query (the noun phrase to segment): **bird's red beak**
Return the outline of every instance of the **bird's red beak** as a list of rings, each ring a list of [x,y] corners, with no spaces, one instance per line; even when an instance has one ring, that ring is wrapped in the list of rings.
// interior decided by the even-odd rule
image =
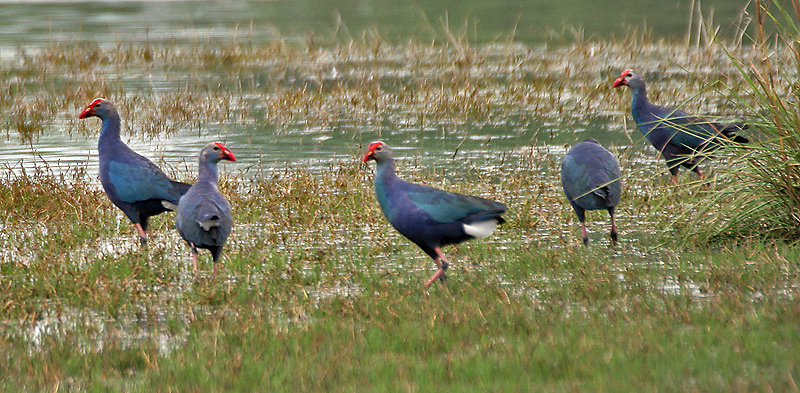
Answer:
[[[621,75],[614,81],[613,86],[615,88],[625,85],[626,85],[625,78],[626,75],[632,71],[628,69],[624,71],[623,71]]]
[[[222,159],[227,160],[234,162],[236,161],[235,155],[222,143],[220,142],[215,142],[216,145],[221,148]]]
[[[98,98],[94,100],[79,114],[79,119],[84,119],[86,118],[94,115],[93,107],[98,103],[103,100],[100,98]]]
[[[373,151],[368,151],[363,157],[362,161],[365,163],[369,160],[373,158]]]

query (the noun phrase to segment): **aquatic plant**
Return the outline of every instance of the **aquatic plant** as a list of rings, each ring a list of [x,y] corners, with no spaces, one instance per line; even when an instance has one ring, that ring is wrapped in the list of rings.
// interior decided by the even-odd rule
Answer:
[[[389,42],[375,33],[347,42],[305,46],[279,41],[261,46],[237,40],[224,45],[209,42],[123,43],[108,47],[82,42],[56,42],[39,50],[21,50],[0,60],[0,123],[7,137],[33,141],[47,131],[91,136],[97,130],[75,120],[76,112],[92,99],[103,96],[117,104],[127,129],[123,132],[152,137],[190,130],[202,130],[207,124],[273,125],[279,133],[294,127],[323,127],[340,124],[361,124],[379,128],[454,129],[467,124],[529,123],[533,121],[556,121],[569,125],[584,122],[587,112],[609,117],[622,113],[621,97],[607,85],[621,70],[634,65],[644,73],[658,73],[661,79],[653,80],[660,102],[682,103],[696,87],[724,79],[734,90],[744,83],[726,57],[726,50],[746,61],[755,61],[755,54],[737,42],[688,47],[679,41],[659,40],[634,31],[622,40],[585,40],[554,46],[528,46],[509,40],[486,44],[475,44],[447,30],[440,39],[427,42],[412,39],[402,42]],[[702,89],[694,99],[706,104],[696,112],[712,115],[732,111],[731,104],[711,89]]]
[[[795,241],[800,238],[800,113],[797,106],[800,101],[800,86],[796,82],[800,68],[800,0],[791,0],[789,9],[776,2],[764,2],[756,0],[755,4],[756,18],[756,33],[753,51],[759,54],[758,59],[744,58],[734,53],[728,54],[745,82],[745,91],[730,89],[743,111],[752,115],[750,121],[758,143],[751,146],[730,146],[729,150],[734,159],[727,170],[720,171],[717,178],[718,186],[701,204],[706,206],[693,219],[699,224],[688,226],[687,236],[698,236],[702,241],[754,237],[772,237]],[[776,30],[773,36],[764,32]]]

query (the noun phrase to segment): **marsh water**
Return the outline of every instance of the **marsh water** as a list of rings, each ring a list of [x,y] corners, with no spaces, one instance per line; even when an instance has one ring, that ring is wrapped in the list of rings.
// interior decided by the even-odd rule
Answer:
[[[143,43],[190,47],[198,42],[225,45],[233,41],[259,45],[282,40],[291,45],[312,45],[315,39],[329,43],[358,40],[374,31],[389,42],[446,40],[449,33],[460,34],[476,47],[511,40],[526,48],[548,48],[568,45],[576,40],[597,39],[619,40],[632,31],[644,31],[656,38],[687,37],[693,7],[700,10],[709,23],[719,27],[721,36],[734,37],[749,18],[738,1],[667,1],[653,0],[629,3],[608,0],[528,1],[423,1],[410,3],[384,0],[355,0],[322,2],[305,0],[227,2],[222,1],[22,1],[0,2],[0,61],[13,63],[22,53],[32,53],[43,47],[88,41],[109,52],[122,43]],[[196,151],[209,139],[225,139],[245,164],[265,163],[274,166],[324,167],[333,161],[356,159],[359,147],[378,137],[411,154],[421,152],[447,166],[457,150],[462,159],[491,159],[497,152],[527,146],[561,146],[590,135],[605,143],[644,149],[648,147],[638,134],[633,139],[622,136],[622,108],[616,113],[571,113],[567,122],[561,114],[543,112],[504,119],[499,122],[473,122],[456,119],[429,127],[344,121],[320,126],[301,122],[278,126],[261,121],[239,122],[203,122],[201,129],[181,129],[171,135],[154,138],[124,136],[135,149],[170,165],[193,167]],[[70,167],[85,165],[90,174],[96,171],[96,135],[83,135],[73,131],[74,124],[61,118],[47,124],[47,131],[32,139],[24,139],[4,121],[0,146],[0,167],[14,171],[44,164],[57,172]],[[193,84],[192,80],[168,83],[143,74],[148,70],[130,69],[132,83],[151,83],[150,90],[177,88],[183,84]],[[62,109],[77,116],[82,106]],[[88,126],[99,130],[99,120],[87,120]],[[141,126],[128,123],[130,130]],[[251,116],[258,117],[258,107]]]
[[[527,151],[544,151],[553,169],[569,144],[590,137],[628,153],[627,158],[665,171],[657,153],[631,125],[627,92],[611,90],[611,82],[624,67],[647,64],[649,69],[670,70],[670,75],[684,75],[687,59],[625,57],[607,64],[600,60],[571,81],[541,76],[550,69],[567,76],[588,51],[608,50],[601,44],[570,49],[578,41],[622,42],[633,30],[658,40],[698,37],[696,27],[690,28],[692,6],[699,6],[708,22],[719,27],[720,35],[734,40],[748,16],[742,13],[743,5],[729,0],[675,1],[650,0],[628,3],[607,0],[523,1],[450,0],[406,2],[381,0],[345,1],[282,0],[266,1],[14,1],[0,4],[0,85],[19,94],[39,95],[35,88],[23,93],[16,89],[29,75],[19,65],[27,54],[86,42],[110,53],[128,45],[163,47],[172,49],[223,48],[237,42],[256,47],[282,41],[291,46],[307,48],[312,60],[331,53],[314,54],[313,47],[345,45],[350,41],[372,43],[377,35],[386,41],[416,49],[434,41],[452,46],[453,37],[464,37],[473,48],[506,47],[485,57],[498,61],[474,66],[469,71],[493,81],[479,86],[479,92],[499,101],[472,114],[468,111],[426,110],[423,122],[413,106],[387,102],[377,113],[353,114],[320,105],[327,113],[282,118],[265,101],[285,99],[277,85],[302,92],[328,84],[356,85],[365,79],[358,74],[371,66],[340,69],[335,61],[316,74],[296,65],[269,64],[240,67],[232,75],[224,66],[188,68],[134,64],[97,70],[120,96],[151,95],[157,103],[173,97],[170,92],[190,91],[188,105],[214,103],[217,92],[203,90],[219,84],[222,96],[230,94],[240,116],[181,122],[174,131],[147,133],[152,122],[141,120],[163,112],[139,105],[139,115],[120,107],[124,125],[123,137],[134,150],[184,174],[194,172],[197,152],[209,140],[224,140],[237,156],[237,164],[224,164],[222,172],[246,174],[253,166],[279,170],[288,167],[322,171],[336,163],[357,161],[368,142],[379,138],[391,145],[404,164],[418,162],[425,171],[446,169],[458,175],[475,167],[485,171],[506,161],[506,154],[525,160]],[[9,113],[0,113],[0,175],[43,168],[56,173],[85,168],[90,181],[97,181],[97,136],[101,125],[98,119],[77,120],[78,114],[88,102],[68,101],[53,117],[44,121],[44,131],[30,138],[19,134]],[[84,325],[105,326],[105,313],[71,309],[61,314],[46,313],[25,333],[37,349],[43,335],[73,328],[73,316]],[[163,352],[185,339],[185,333],[168,334],[160,311],[151,333],[138,330],[149,320],[118,320],[127,343],[152,333]],[[401,55],[378,61],[373,74],[390,89],[402,90],[404,82],[425,83],[406,76],[410,68]],[[122,254],[139,247],[127,231],[88,245],[84,253],[99,257]],[[537,86],[534,95],[518,95],[529,101],[509,109],[502,107],[510,101],[494,91],[512,92],[518,77],[523,88],[546,79],[554,88]],[[635,239],[653,229],[652,221],[630,209],[624,239]],[[540,239],[576,238],[573,220],[533,230]],[[41,89],[66,98],[63,87],[77,84],[47,70],[30,71],[47,75]],[[187,254],[174,231],[163,231],[155,244],[166,244],[179,262]],[[664,90],[663,99],[688,84],[657,78],[655,91]],[[549,66],[507,69],[506,57],[534,64],[545,58]],[[709,100],[699,107],[719,115],[740,115]],[[659,249],[641,254],[646,263],[660,263]],[[91,70],[76,72],[78,79],[95,80]],[[670,281],[661,288],[669,293],[681,290]],[[444,96],[462,96],[464,92],[441,89]],[[448,97],[431,97],[435,104],[448,103]],[[253,228],[240,224],[236,230],[245,234]],[[101,91],[104,86],[87,85],[85,89]],[[248,245],[247,236],[238,236],[236,241]],[[16,321],[0,329],[17,329]],[[23,105],[36,101],[16,97]],[[698,101],[691,91],[682,96]],[[605,235],[595,230],[595,240]],[[505,85],[495,90],[491,83]],[[422,258],[416,249],[413,258]]]
[[[541,44],[551,35],[567,29],[584,32],[584,38],[622,36],[632,27],[649,30],[656,36],[685,36],[692,7],[700,7],[706,18],[726,32],[734,33],[741,21],[744,3],[721,0],[686,0],[670,1],[646,0],[627,4],[609,0],[567,0],[561,1],[527,0],[494,1],[458,0],[402,2],[386,0],[346,0],[321,2],[310,0],[234,1],[39,1],[0,1],[0,45],[6,48],[43,45],[53,41],[82,39],[110,43],[127,40],[164,42],[213,38],[226,40],[234,36],[260,43],[277,39],[304,40],[312,33],[319,35],[337,34],[342,38],[357,38],[366,30],[375,29],[392,42],[410,37],[422,39],[435,37],[445,20],[453,30],[466,23],[470,25],[470,38],[479,43],[485,43],[513,33],[514,39],[527,44]]]

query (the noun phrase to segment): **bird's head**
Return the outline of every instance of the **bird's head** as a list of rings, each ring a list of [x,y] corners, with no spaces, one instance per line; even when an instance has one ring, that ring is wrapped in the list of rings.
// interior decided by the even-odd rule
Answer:
[[[221,142],[212,142],[205,146],[201,151],[201,161],[204,159],[215,163],[223,160],[236,161],[234,154]]]
[[[116,110],[113,104],[109,101],[105,99],[101,98],[97,98],[90,103],[79,115],[79,119],[83,119],[94,116],[99,117],[102,119],[109,113]]]
[[[631,88],[636,88],[644,84],[644,80],[640,74],[631,69],[627,69],[614,81],[613,86],[615,88],[622,86],[627,86]]]
[[[392,158],[392,152],[388,145],[381,141],[374,141],[368,145],[368,150],[363,157],[362,161],[366,163],[370,160],[374,160],[379,163]]]

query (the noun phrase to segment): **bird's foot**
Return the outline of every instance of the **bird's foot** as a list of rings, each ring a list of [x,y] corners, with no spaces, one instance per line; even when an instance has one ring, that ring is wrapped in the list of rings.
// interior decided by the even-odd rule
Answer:
[[[618,239],[618,235],[616,231],[612,231],[610,235],[612,242],[612,246],[616,246],[617,244]]]
[[[441,279],[443,283],[444,282],[446,278],[441,278],[445,276],[445,271],[444,269],[440,269],[424,284],[424,288],[427,289],[438,279]]]
[[[134,225],[140,238],[140,242],[142,245],[146,245],[147,241],[147,234],[146,232],[140,223],[135,223]]]
[[[589,239],[588,236],[584,236],[582,239],[583,243],[584,246],[588,246]]]

